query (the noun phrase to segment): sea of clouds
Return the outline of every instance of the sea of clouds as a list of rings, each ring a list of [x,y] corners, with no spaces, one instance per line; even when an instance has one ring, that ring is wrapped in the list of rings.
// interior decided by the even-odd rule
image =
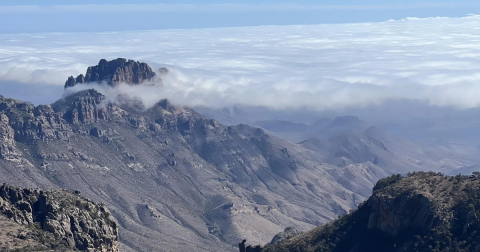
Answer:
[[[122,32],[88,33],[4,34],[0,34],[0,94],[8,95],[7,84],[9,88],[40,87],[45,90],[63,90],[63,85],[68,76],[85,73],[87,67],[98,63],[100,59],[128,58],[149,63],[155,68],[166,67],[171,70],[161,87],[146,87],[136,90],[127,89],[145,100],[149,104],[163,98],[167,98],[181,105],[219,107],[235,104],[262,106],[278,109],[307,107],[318,110],[337,108],[369,106],[395,100],[409,100],[421,102],[429,105],[453,107],[462,109],[480,107],[480,15],[460,18],[441,18],[393,20],[379,23],[335,24],[299,26],[270,26],[182,30],[129,31]],[[55,95],[39,91],[44,101],[52,102],[59,98],[58,91]]]

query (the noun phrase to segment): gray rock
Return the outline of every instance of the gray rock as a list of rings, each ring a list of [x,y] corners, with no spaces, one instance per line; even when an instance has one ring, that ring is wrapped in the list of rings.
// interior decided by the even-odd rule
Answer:
[[[100,83],[105,83],[111,86],[115,86],[121,83],[125,83],[131,85],[136,85],[152,79],[157,75],[148,64],[122,58],[119,58],[114,60],[109,61],[102,59],[97,66],[92,66],[88,68],[85,76],[82,74],[76,77],[69,77],[65,84],[65,88],[72,87],[78,84],[91,83],[95,82]],[[169,69],[163,68],[159,70],[161,74],[167,73]]]
[[[284,240],[290,239],[301,234],[303,232],[298,231],[295,227],[287,227],[284,232],[283,232],[276,234],[270,243],[271,244],[276,244]]]
[[[41,236],[37,237],[30,237],[34,240],[38,240],[44,245],[53,249],[64,244],[68,248],[83,251],[89,250],[108,252],[118,252],[118,228],[117,224],[105,205],[94,203],[85,199],[80,196],[63,190],[47,191],[14,188],[3,184],[0,188],[0,214],[5,216],[12,221],[22,225],[36,227],[41,230],[52,234],[56,238],[49,244],[41,240]]]

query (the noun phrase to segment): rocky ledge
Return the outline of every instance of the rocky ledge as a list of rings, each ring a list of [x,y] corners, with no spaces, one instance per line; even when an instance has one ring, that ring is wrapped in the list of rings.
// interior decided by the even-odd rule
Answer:
[[[91,251],[118,252],[118,226],[105,205],[94,203],[81,197],[78,192],[73,193],[63,190],[44,191],[40,190],[23,189],[2,185],[0,189],[0,225],[1,229],[0,236],[0,249],[23,251]]]
[[[69,77],[65,84],[65,88],[72,87],[78,84],[91,83],[105,83],[111,86],[116,86],[121,83],[125,83],[131,85],[137,85],[151,80],[157,75],[148,64],[132,60],[128,60],[124,58],[119,58],[111,61],[101,59],[97,66],[92,66],[87,69],[86,75],[81,74],[75,78],[74,76]],[[167,71],[166,69],[160,69],[161,73]]]

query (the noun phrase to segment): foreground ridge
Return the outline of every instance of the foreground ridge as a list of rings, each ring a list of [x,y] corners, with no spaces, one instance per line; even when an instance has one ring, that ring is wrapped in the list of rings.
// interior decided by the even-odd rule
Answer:
[[[1,246],[10,250],[16,249],[20,251],[55,251],[60,250],[118,252],[118,228],[117,224],[104,204],[96,204],[80,196],[78,191],[74,194],[64,190],[57,190],[47,191],[15,188],[4,184],[0,188],[0,227],[2,231],[0,234]]]
[[[455,251],[480,251],[480,236],[478,232],[480,228],[480,174],[450,177],[439,173],[417,172],[404,177],[396,175],[380,180],[375,187],[373,195],[355,211],[338,219],[330,224],[324,225],[304,234],[282,242],[276,245],[269,245],[262,249],[263,252],[306,251],[338,252],[343,251],[361,252],[380,251],[390,252],[403,251],[436,251],[440,252]]]

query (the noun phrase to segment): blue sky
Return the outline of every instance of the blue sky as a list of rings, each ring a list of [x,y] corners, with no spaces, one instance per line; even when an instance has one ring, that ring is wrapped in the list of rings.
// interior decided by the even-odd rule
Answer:
[[[83,32],[160,29],[226,27],[237,26],[282,25],[333,23],[374,22],[409,17],[424,17],[441,16],[456,17],[480,13],[480,2],[469,0],[408,0],[394,1],[366,0],[362,1],[356,0],[294,1],[288,0],[248,1],[228,0],[164,1],[142,0],[138,1],[126,0],[116,0],[96,1],[90,0],[78,1],[44,0],[40,1],[34,0],[0,0],[0,33],[65,32]]]
[[[40,1],[36,0],[17,0],[12,4],[12,0],[2,0],[0,3],[2,5],[20,5],[24,4],[37,5],[72,4],[131,4],[135,3],[140,4],[147,4],[168,3],[179,4],[190,3],[194,4],[231,3],[293,3],[316,4],[384,4],[388,4],[411,3],[455,3],[453,2],[473,3],[477,1],[469,0],[452,1],[444,0],[391,0],[387,1],[381,0],[323,0],[319,1],[305,0],[267,0],[249,1],[241,0],[243,1],[235,0],[189,0],[191,1],[166,0],[161,1],[155,0],[139,0],[135,1],[129,0],[105,0],[101,1],[95,0],[87,0],[77,1],[73,0],[69,1],[61,0],[44,0]]]

